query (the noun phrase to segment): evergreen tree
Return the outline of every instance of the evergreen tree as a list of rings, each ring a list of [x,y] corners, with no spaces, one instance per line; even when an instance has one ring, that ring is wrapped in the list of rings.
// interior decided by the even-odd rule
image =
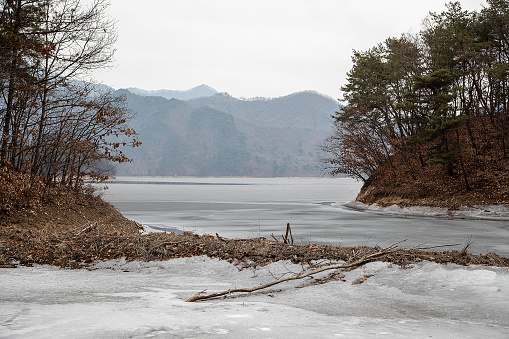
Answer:
[[[442,13],[432,13],[427,19],[423,30],[416,36],[404,36],[399,39],[390,38],[366,52],[354,51],[352,68],[348,75],[348,83],[343,87],[345,104],[341,112],[336,113],[335,132],[325,143],[323,147],[330,155],[326,162],[330,165],[332,174],[345,173],[366,180],[383,165],[386,175],[402,182],[409,176],[415,180],[430,166],[444,169],[444,174],[452,178],[461,177],[466,190],[471,190],[470,175],[475,171],[473,167],[483,171],[494,164],[484,156],[483,150],[495,148],[502,150],[502,157],[507,158],[507,147],[509,132],[509,0],[487,0],[488,5],[479,12],[464,11],[458,1],[446,5],[447,10]],[[461,135],[469,136],[466,141]]]

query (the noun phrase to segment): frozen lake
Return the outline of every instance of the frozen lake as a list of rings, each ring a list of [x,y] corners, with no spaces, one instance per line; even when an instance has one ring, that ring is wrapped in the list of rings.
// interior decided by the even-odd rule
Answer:
[[[127,262],[123,259],[95,263],[93,269],[67,270],[46,266],[24,267],[13,269],[0,268],[0,338],[260,338],[509,338],[507,311],[509,307],[509,269],[500,267],[442,265],[423,261],[403,270],[389,263],[373,262],[353,270],[343,271],[344,279],[307,287],[312,279],[321,279],[329,273],[324,272],[311,278],[284,283],[263,291],[195,303],[185,303],[186,299],[200,291],[215,292],[231,288],[256,286],[290,274],[297,274],[307,267],[282,261],[259,267],[243,269],[228,262],[204,257],[191,257],[158,262]],[[350,209],[345,206],[357,193],[361,184],[348,179],[142,178],[121,178],[111,185],[104,198],[116,205],[127,217],[160,228],[185,230],[234,237],[268,236],[272,233],[281,234],[287,222],[291,222],[297,241],[353,245],[378,243],[383,246],[408,238],[407,247],[428,241],[430,245],[457,242],[464,243],[472,235],[474,253],[493,251],[508,256],[508,221],[454,220],[439,218],[392,215]],[[363,284],[354,284],[360,277],[368,277]]]
[[[361,183],[351,179],[341,178],[197,178],[153,177],[119,177],[115,182],[109,183],[103,198],[113,204],[128,218],[160,229],[192,231],[201,234],[219,234],[224,237],[241,238],[262,236],[270,238],[270,234],[280,235],[284,232],[286,223],[290,222],[296,243],[314,243],[352,245],[377,245],[386,246],[404,239],[409,239],[401,246],[410,247],[426,242],[430,245],[460,243],[455,249],[461,249],[470,237],[473,242],[470,250],[474,253],[494,252],[509,257],[509,220],[469,220],[427,215],[415,216],[398,213],[380,213],[376,211],[361,211],[350,208],[345,205],[354,199],[361,187]]]

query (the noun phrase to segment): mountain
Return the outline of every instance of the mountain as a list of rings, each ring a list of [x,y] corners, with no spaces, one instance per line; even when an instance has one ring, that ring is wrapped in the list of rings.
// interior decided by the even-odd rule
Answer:
[[[322,157],[317,147],[331,132],[330,115],[339,108],[335,100],[315,92],[301,92],[274,99],[259,99],[241,100],[224,93],[216,93],[215,95],[187,100],[169,99],[153,96],[140,96],[128,90],[119,90],[115,94],[126,96],[128,105],[138,114],[131,124],[138,133],[143,144],[140,148],[126,150],[126,154],[134,159],[133,163],[118,165],[117,170],[118,175],[238,176],[274,177],[281,176],[319,176],[323,174],[320,161]]]
[[[320,129],[325,128],[330,129],[330,117],[338,108],[338,104],[334,99],[312,91],[303,91],[282,97],[270,99],[258,98],[254,99],[242,100],[232,97],[226,93],[220,93],[213,96],[194,99],[188,102],[195,107],[206,106],[211,107],[224,112],[227,112],[242,120],[248,121],[258,126],[267,126],[287,128],[316,128]]]
[[[129,92],[142,96],[159,96],[167,99],[171,99],[173,98],[181,100],[187,100],[202,97],[207,97],[212,96],[218,93],[216,90],[206,85],[201,85],[188,90],[183,91],[177,90],[158,90],[152,91],[135,88],[128,88]]]

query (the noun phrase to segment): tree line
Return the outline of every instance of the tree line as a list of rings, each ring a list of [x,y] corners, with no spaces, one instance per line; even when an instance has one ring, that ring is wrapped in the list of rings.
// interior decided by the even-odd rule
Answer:
[[[366,182],[382,166],[395,179],[403,177],[415,180],[430,167],[438,167],[449,176],[461,178],[464,189],[469,190],[477,166],[488,166],[489,161],[484,158],[489,150],[492,157],[507,158],[509,143],[509,0],[488,0],[487,5],[478,12],[462,10],[460,2],[450,2],[443,13],[432,13],[427,17],[419,34],[390,38],[366,51],[354,51],[352,58],[353,66],[347,75],[347,83],[342,89],[344,96],[344,107],[334,115],[334,134],[321,146],[328,154],[326,161],[332,175],[343,173]]]
[[[106,14],[107,0],[0,0],[0,151],[1,166],[8,166],[43,179],[49,184],[58,183],[77,189],[81,187],[84,178],[105,179],[104,163],[130,161],[120,150],[120,146],[136,146],[140,144],[134,131],[126,124],[132,115],[123,98],[118,97],[96,85],[89,79],[93,71],[110,66],[112,62],[116,34],[114,22]]]

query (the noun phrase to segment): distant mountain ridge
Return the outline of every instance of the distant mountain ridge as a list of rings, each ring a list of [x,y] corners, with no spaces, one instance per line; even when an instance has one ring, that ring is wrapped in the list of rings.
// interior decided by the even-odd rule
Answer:
[[[237,118],[245,120],[259,126],[286,127],[294,125],[310,128],[330,128],[330,118],[334,111],[338,109],[338,103],[331,98],[314,91],[303,91],[284,96],[275,98],[263,98],[239,99],[231,96],[227,93],[219,93],[213,96],[197,98],[187,101],[195,107],[208,106],[221,111],[230,113]],[[333,110],[329,112],[333,105]]]
[[[145,90],[137,88],[128,88],[127,90],[134,94],[142,96],[159,96],[167,99],[171,99],[173,98],[181,100],[185,100],[196,99],[194,98],[213,96],[219,92],[209,86],[202,84],[202,85],[195,87],[191,89],[182,91],[180,90],[167,90],[163,89],[159,90]]]
[[[226,93],[221,93],[184,100],[174,98],[169,99],[159,96],[144,96],[133,93],[130,89],[116,91],[116,95],[124,95],[130,108],[138,114],[131,124],[138,133],[143,145],[139,148],[126,150],[126,154],[133,159],[133,163],[118,165],[117,175],[196,176],[243,176],[266,177],[297,176],[320,176],[324,174],[321,168],[321,155],[317,147],[331,132],[331,115],[339,108],[337,101],[313,91],[298,92],[287,96],[270,99],[265,98],[237,99]]]

